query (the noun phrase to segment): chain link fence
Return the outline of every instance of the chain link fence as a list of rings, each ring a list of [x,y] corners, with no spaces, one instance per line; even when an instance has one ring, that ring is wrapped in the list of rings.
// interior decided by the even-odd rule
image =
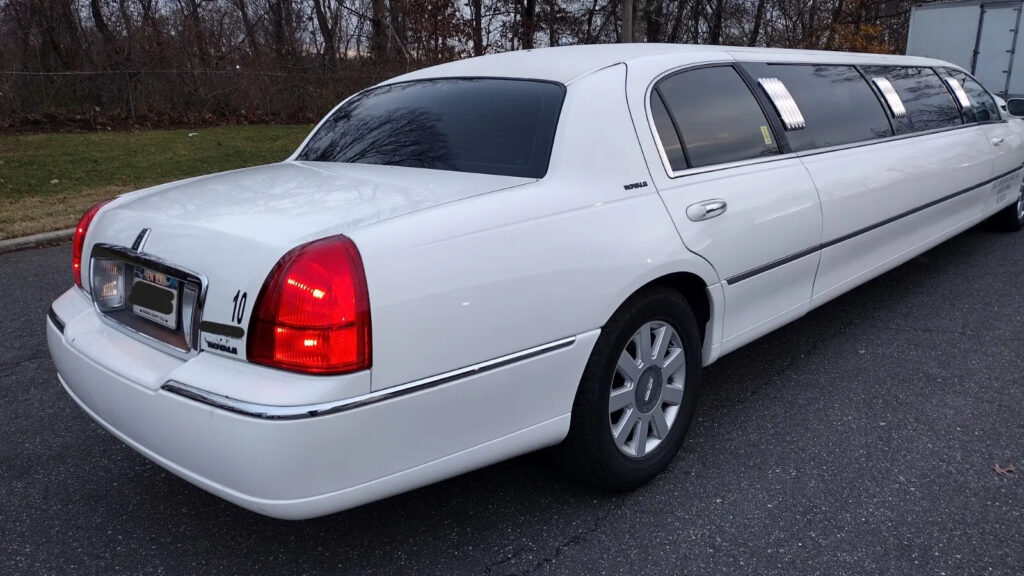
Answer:
[[[86,72],[38,72],[0,71],[0,131],[22,131],[65,129],[98,129],[136,126],[156,127],[224,123],[308,123],[317,120],[345,96],[401,72],[378,67],[354,65],[350,67],[327,71],[317,69],[283,72],[247,70],[129,70]]]

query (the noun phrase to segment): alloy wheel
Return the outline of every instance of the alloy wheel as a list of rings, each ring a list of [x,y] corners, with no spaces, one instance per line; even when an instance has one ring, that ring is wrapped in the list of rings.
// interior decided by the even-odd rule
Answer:
[[[674,328],[665,322],[653,321],[644,324],[630,339],[620,354],[613,377],[609,397],[609,423],[613,441],[620,451],[628,456],[637,458],[645,456],[657,448],[668,436],[677,417],[684,394],[686,361],[681,338]]]
[[[1017,207],[1017,217],[1019,221],[1024,221],[1024,183],[1022,183],[1021,190],[1020,188],[1016,209]]]

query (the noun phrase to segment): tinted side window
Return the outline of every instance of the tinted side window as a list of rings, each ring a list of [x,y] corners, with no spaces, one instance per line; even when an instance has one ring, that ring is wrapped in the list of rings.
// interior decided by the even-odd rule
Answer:
[[[660,95],[656,91],[652,94],[651,101],[652,116],[664,151],[672,170],[677,171],[685,169],[687,165],[678,134]]]
[[[946,69],[945,72],[960,82],[971,103],[971,108],[975,121],[979,122],[994,121],[1000,120],[1001,118],[997,105],[991,95],[975,80],[963,72],[951,69]]]
[[[759,105],[738,72],[730,66],[720,66],[681,72],[662,80],[656,88],[675,121],[691,167],[698,167],[772,155],[779,152],[769,124]]]
[[[887,119],[885,109],[863,77],[852,66],[798,65],[780,65],[753,63],[743,65],[754,78],[775,77],[783,82],[797,104],[806,122],[806,127],[798,130],[787,131],[786,135],[794,151],[800,151],[863,141],[892,136],[892,129]]]
[[[879,67],[865,67],[867,77],[884,76],[889,80],[900,97],[907,111],[906,117],[893,119],[898,133],[915,132],[948,127],[962,124],[960,113],[951,93],[937,74],[929,68]]]

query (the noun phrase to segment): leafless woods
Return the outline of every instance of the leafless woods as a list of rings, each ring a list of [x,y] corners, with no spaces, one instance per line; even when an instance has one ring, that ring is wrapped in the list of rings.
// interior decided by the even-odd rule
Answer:
[[[910,0],[0,0],[0,129],[27,129],[69,126],[93,128],[125,124],[174,125],[217,122],[299,122],[316,120],[343,96],[397,73],[462,57],[542,46],[628,41],[746,45],[885,52],[903,51]]]

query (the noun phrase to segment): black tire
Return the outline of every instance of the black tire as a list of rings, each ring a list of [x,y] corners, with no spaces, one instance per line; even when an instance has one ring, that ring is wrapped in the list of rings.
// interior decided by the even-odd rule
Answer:
[[[681,446],[693,415],[700,384],[702,357],[698,326],[691,308],[681,294],[666,288],[652,288],[636,295],[620,308],[602,330],[583,374],[574,403],[569,434],[556,453],[560,465],[574,477],[602,488],[614,490],[626,490],[638,487],[653,478],[669,464]],[[660,322],[670,325],[680,337],[685,358],[685,379],[682,398],[668,432],[655,449],[640,457],[626,455],[613,440],[609,409],[609,394],[612,388],[620,355],[640,328],[651,322]]]
[[[1021,209],[1024,204],[1024,187],[1022,187],[1018,197],[1018,201],[1003,209],[992,217],[992,222],[1001,230],[1008,232],[1015,232],[1024,228],[1024,210]]]

